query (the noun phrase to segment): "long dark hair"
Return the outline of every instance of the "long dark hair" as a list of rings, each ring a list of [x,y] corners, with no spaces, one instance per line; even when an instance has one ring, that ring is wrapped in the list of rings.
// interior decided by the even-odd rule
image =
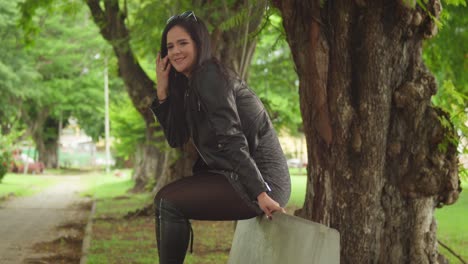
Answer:
[[[210,40],[210,36],[206,26],[199,18],[194,16],[190,17],[178,16],[173,16],[163,30],[161,41],[161,58],[165,57],[168,53],[167,46],[167,35],[170,29],[171,29],[175,26],[179,26],[187,32],[195,43],[196,57],[195,65],[192,70],[193,75],[204,63],[213,59]],[[177,72],[174,67],[171,67],[169,75],[169,94],[173,97],[179,97],[187,89],[188,83],[188,79],[182,74]]]

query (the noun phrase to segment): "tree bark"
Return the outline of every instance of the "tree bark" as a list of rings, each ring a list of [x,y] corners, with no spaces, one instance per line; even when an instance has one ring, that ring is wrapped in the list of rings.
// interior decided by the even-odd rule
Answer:
[[[35,140],[36,146],[38,153],[38,157],[39,161],[43,163],[46,168],[58,168],[59,165],[58,160],[58,141],[53,141],[45,142],[39,138],[35,137],[34,136]]]
[[[38,160],[43,163],[46,168],[58,168],[58,141],[59,137],[58,130],[58,121],[50,115],[50,108],[44,108],[37,112],[32,112],[22,108],[21,116],[27,126],[27,132],[32,138],[36,146],[38,153]]]
[[[192,175],[192,166],[198,155],[196,150],[193,146],[191,139],[183,148],[181,151],[177,151],[173,150],[166,152],[165,159],[160,162],[164,162],[170,166],[165,166],[166,170],[164,171],[162,176],[153,190],[154,193],[157,193],[161,188],[170,183],[176,180]],[[166,163],[171,160],[176,161],[171,164]]]
[[[38,155],[39,161],[43,162],[46,168],[58,168],[59,163],[58,160],[58,151],[59,143],[58,145],[59,135],[59,121],[51,116],[48,116],[45,121],[40,127],[42,129],[35,131],[33,136],[39,156]]]
[[[261,0],[259,1],[236,1],[229,6],[224,1],[224,6],[217,6],[216,10],[210,9],[209,4],[204,10],[204,18],[213,28],[211,35],[211,39],[214,55],[228,67],[233,70],[243,79],[248,79],[248,70],[255,51],[257,40],[256,34],[260,29],[261,23],[267,7],[267,1]],[[229,19],[237,17],[235,25],[226,25],[226,19],[232,23]],[[223,15],[215,19],[212,13],[220,13]],[[227,29],[222,29],[223,25]],[[194,2],[194,6],[198,5]]]
[[[341,263],[438,263],[436,232],[435,207],[455,203],[460,191],[456,145],[457,136],[447,114],[431,105],[430,97],[436,93],[437,88],[435,80],[422,62],[421,53],[423,39],[433,36],[437,29],[434,21],[423,8],[404,6],[404,2],[386,0],[374,1],[357,0],[325,1],[321,7],[319,1],[286,0],[273,2],[282,13],[283,23],[296,66],[300,82],[300,100],[309,157],[307,194],[304,207],[296,213],[303,217],[336,228],[341,233]],[[439,0],[430,0],[425,7],[436,18],[441,8]]]

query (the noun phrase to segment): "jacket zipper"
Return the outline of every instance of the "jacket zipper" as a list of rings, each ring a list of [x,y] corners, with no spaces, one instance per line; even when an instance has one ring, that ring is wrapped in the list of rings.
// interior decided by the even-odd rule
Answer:
[[[206,164],[208,164],[206,160],[196,145],[194,141],[193,144],[198,153],[202,159],[205,163]],[[199,98],[197,98],[198,107],[198,111],[202,110],[201,109],[201,106]],[[187,101],[189,96],[189,92],[187,88],[186,93],[186,100],[184,101]],[[193,135],[192,131],[193,133],[192,129],[190,129],[192,140],[194,139]],[[192,120],[191,120],[192,122],[194,121]]]
[[[194,141],[193,144],[195,148],[199,154],[202,159],[205,163],[205,164],[209,165],[208,164],[206,160],[197,147]],[[193,135],[192,138],[193,140]]]

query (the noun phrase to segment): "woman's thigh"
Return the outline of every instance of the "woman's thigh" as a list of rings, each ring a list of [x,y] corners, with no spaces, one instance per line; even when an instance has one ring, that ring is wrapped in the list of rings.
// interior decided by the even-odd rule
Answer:
[[[252,209],[243,201],[223,175],[211,173],[206,173],[180,179],[167,185],[160,190],[156,196],[155,201],[157,202],[161,199],[163,199],[179,209],[188,219],[203,220],[238,220],[251,218],[257,216],[256,212]]]

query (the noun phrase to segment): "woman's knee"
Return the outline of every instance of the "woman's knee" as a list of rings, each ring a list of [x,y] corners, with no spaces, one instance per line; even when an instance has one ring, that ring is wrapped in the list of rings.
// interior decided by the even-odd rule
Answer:
[[[169,184],[160,189],[155,196],[153,200],[153,201],[155,205],[157,209],[158,207],[161,202],[162,199],[167,200],[170,192],[170,184]]]
[[[163,220],[167,220],[173,222],[179,222],[177,221],[185,222],[187,217],[181,208],[176,204],[171,201],[164,198],[164,197],[160,197],[162,198],[155,199],[155,208],[158,215],[162,217],[161,219]]]
[[[157,206],[159,202],[161,199],[160,193],[158,192],[155,196],[153,200],[155,206]]]
[[[170,196],[176,195],[178,189],[181,185],[183,182],[180,180],[173,182],[168,184],[161,188],[155,196],[153,200],[155,205],[158,206],[162,199],[167,200],[171,200]]]

